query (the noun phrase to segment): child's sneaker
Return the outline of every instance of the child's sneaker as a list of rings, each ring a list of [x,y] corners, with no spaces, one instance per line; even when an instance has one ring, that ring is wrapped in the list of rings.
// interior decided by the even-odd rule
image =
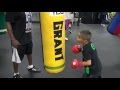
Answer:
[[[23,78],[19,75],[21,74],[17,74],[12,77],[14,78]]]
[[[41,72],[41,70],[36,68],[37,67],[33,66],[34,67],[29,69],[28,67],[28,71],[33,72],[37,72],[37,73]]]
[[[69,39],[65,37],[65,40],[67,40]]]
[[[71,29],[67,30],[71,33],[72,33],[72,30]]]
[[[68,31],[71,33],[72,33],[71,26],[72,28],[72,21],[69,25]]]

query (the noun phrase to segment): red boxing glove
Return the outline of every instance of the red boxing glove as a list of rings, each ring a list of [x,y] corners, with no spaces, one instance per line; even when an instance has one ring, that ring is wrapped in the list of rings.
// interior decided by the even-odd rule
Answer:
[[[78,54],[80,51],[81,53],[81,46],[79,45],[74,45],[72,48],[73,53]]]
[[[71,66],[73,69],[77,69],[79,66],[79,61],[76,59],[74,59],[71,65]]]
[[[73,69],[82,68],[84,67],[83,62],[76,59],[74,59],[71,65],[71,66]]]

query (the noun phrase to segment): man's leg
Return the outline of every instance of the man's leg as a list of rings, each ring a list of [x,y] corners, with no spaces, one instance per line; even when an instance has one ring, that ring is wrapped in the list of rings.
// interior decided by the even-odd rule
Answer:
[[[28,65],[29,63],[28,68],[33,68],[32,57],[32,51],[33,45],[32,41],[24,46],[26,46],[26,52],[25,52],[27,55],[28,63]]]
[[[13,62],[14,73],[18,73],[18,63]]]
[[[102,15],[102,22],[101,24],[104,28],[105,26],[105,15]]]
[[[35,67],[32,62],[32,54],[28,54],[30,55],[27,55],[28,63],[29,64],[28,67],[28,71],[33,72],[40,72],[40,70]]]
[[[28,55],[27,54],[28,63],[29,65],[33,65],[32,60],[32,54]]]
[[[40,72],[40,70],[35,67],[32,62],[32,49],[33,45],[32,41],[26,45],[26,52],[25,52],[27,56],[29,66],[28,64],[28,71],[35,72]]]
[[[77,26],[79,26],[81,20],[80,13],[80,12],[77,13],[79,14],[78,17]]]
[[[14,73],[13,78],[21,78],[21,77],[18,70],[18,65],[20,64],[16,63],[13,62]]]
[[[79,26],[80,22],[80,17],[78,17],[77,26]]]
[[[72,28],[71,30],[72,25],[72,21],[70,19],[69,21],[69,25],[68,30],[71,34],[72,32]]]
[[[13,78],[21,78],[18,68],[19,68],[19,63],[13,62],[14,73]],[[17,49],[18,55],[21,61],[22,60],[23,60],[24,55],[25,51],[25,50],[24,46],[20,45]],[[15,57],[17,57],[16,55]],[[14,53],[13,52],[13,54],[14,54]]]

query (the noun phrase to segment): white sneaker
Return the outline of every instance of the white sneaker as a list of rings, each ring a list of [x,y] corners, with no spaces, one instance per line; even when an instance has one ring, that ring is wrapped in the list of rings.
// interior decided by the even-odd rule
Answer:
[[[105,27],[105,24],[101,24],[101,26]]]
[[[65,40],[68,40],[68,38],[65,38]]]
[[[105,27],[105,24],[103,24],[103,27]]]

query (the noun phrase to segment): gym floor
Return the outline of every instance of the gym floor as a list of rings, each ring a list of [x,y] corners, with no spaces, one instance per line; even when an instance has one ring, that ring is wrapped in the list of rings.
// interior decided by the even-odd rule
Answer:
[[[103,68],[102,71],[102,77],[105,78],[120,78],[120,55],[119,57],[120,51],[119,49],[120,45],[120,37],[114,36],[108,33],[105,27],[103,27],[99,24],[80,24],[80,26],[79,27],[75,25],[72,28],[72,34],[69,34],[67,31],[67,36],[69,39],[70,40],[66,41],[66,57],[65,62],[66,60],[64,71],[58,74],[51,74],[45,71],[43,64],[43,60],[42,47],[41,41],[42,42],[40,34],[40,24],[38,23],[33,23],[33,41],[34,45],[33,50],[33,62],[35,66],[41,69],[41,73],[32,73],[28,72],[26,67],[27,67],[28,64],[26,56],[25,56],[23,61],[20,65],[19,70],[23,78],[81,78],[83,73],[83,69],[77,69],[75,70],[71,69],[70,65],[72,60],[75,58],[80,59],[78,60],[82,59],[81,54],[76,55],[72,53],[71,48],[75,43],[76,45],[76,39],[77,33],[81,30],[89,29],[92,33],[92,40],[95,44],[98,52],[99,57],[102,63]],[[5,35],[0,35],[0,74],[0,78],[12,78],[13,73],[13,69],[11,59],[12,54],[11,51],[11,46],[9,38],[7,34],[3,34]]]

